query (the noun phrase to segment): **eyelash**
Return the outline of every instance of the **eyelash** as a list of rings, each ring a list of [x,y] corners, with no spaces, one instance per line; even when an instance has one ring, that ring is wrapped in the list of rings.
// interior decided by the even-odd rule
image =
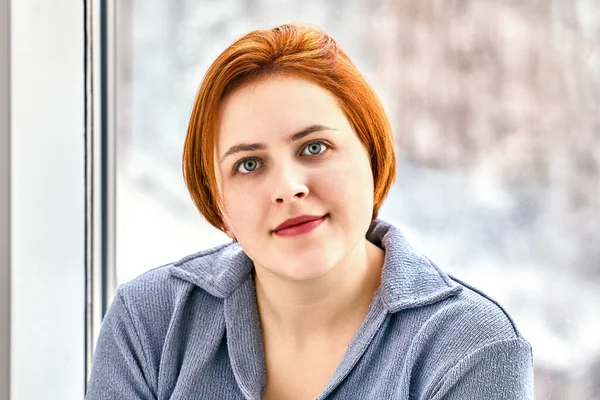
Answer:
[[[255,157],[247,157],[249,158],[244,158],[239,161],[235,164],[233,169],[234,174],[241,175],[249,175],[255,172],[259,167],[257,167],[253,170],[248,172],[239,172],[240,167],[245,161],[250,160],[259,160]],[[317,143],[322,145],[326,148],[323,151],[317,154],[308,154],[314,157],[322,155],[329,150],[331,146],[327,142],[321,141],[311,141],[306,144],[302,149],[303,151],[311,145]]]

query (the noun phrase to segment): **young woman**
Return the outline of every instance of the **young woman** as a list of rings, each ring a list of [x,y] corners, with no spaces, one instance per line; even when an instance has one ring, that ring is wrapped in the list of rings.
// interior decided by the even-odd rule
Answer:
[[[249,33],[227,48],[209,68],[197,95],[185,143],[183,165],[186,182],[196,206],[209,223],[227,233],[234,241],[148,272],[120,288],[104,320],[96,350],[87,396],[90,400],[107,399],[533,399],[532,349],[503,309],[489,298],[443,272],[430,260],[412,249],[397,228],[376,216],[395,178],[394,141],[388,120],[373,90],[333,39],[317,27],[291,24]]]

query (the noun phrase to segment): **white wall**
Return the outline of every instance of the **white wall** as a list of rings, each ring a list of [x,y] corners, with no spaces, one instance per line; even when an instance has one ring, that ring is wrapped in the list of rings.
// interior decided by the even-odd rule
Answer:
[[[12,0],[11,5],[10,63],[11,71],[11,190],[10,194],[12,223],[10,232],[11,250],[11,400],[48,399],[82,399],[84,391],[84,200],[84,1],[57,2],[30,0]]]

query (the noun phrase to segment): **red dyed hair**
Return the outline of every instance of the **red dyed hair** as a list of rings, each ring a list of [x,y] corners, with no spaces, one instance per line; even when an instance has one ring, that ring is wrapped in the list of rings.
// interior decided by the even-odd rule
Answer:
[[[318,27],[296,24],[286,24],[267,30],[255,30],[234,42],[210,65],[197,94],[189,123],[183,151],[183,172],[186,185],[197,208],[210,224],[223,231],[221,200],[218,190],[214,168],[214,154],[219,113],[225,96],[241,86],[273,74],[283,74],[292,75],[311,81],[332,93],[370,156],[370,161],[374,182],[374,198],[373,219],[377,218],[379,208],[387,195],[396,175],[396,160],[394,150],[394,140],[389,121],[380,102],[373,89],[332,37]]]

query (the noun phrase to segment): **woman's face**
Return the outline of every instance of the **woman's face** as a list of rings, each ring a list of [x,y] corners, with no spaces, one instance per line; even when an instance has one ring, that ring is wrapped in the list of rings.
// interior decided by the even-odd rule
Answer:
[[[326,273],[343,261],[358,245],[363,244],[372,218],[374,186],[369,156],[333,96],[327,91],[309,81],[289,76],[268,77],[247,85],[232,93],[225,99],[220,117],[215,155],[215,169],[220,193],[223,199],[226,231],[229,236],[236,239],[257,268],[263,268],[283,278],[298,280],[315,278]],[[303,215],[326,216],[316,228],[308,233],[294,236],[286,236],[273,230],[287,219]],[[232,153],[236,145],[240,151]]]

